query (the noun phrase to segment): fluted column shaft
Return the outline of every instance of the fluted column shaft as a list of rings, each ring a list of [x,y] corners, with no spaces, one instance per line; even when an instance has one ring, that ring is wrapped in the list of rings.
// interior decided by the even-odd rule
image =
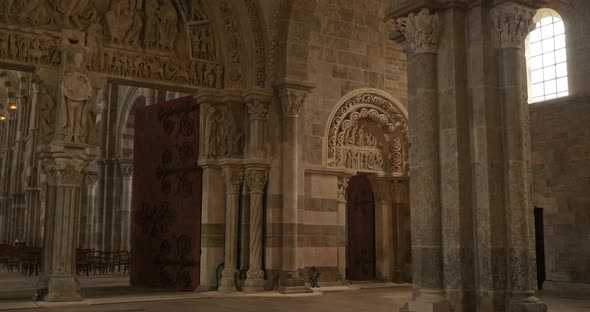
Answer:
[[[247,278],[245,284],[244,291],[249,292],[256,292],[264,290],[265,273],[263,269],[263,229],[264,225],[263,212],[263,200],[264,190],[267,180],[267,174],[266,169],[252,168],[248,168],[246,172],[246,183],[249,187],[250,203],[250,233],[249,256],[249,268],[247,272]]]
[[[226,206],[225,243],[224,268],[222,272],[222,277],[219,291],[228,292],[232,292],[237,290],[235,283],[235,276],[238,271],[237,267],[238,237],[239,208],[240,194],[243,178],[243,171],[241,168],[232,166],[224,166],[221,171],[225,181],[226,193]]]

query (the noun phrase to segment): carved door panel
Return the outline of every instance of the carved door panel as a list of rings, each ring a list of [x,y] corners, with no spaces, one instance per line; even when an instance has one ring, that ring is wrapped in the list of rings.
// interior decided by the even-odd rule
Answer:
[[[132,254],[131,285],[167,288],[182,290],[194,290],[199,284],[202,171],[197,164],[199,152],[199,108],[190,96],[149,106],[135,113],[135,121],[132,220],[132,235],[131,250]]]
[[[373,194],[370,182],[366,175],[357,175],[350,179],[347,190],[347,231],[348,235],[347,256],[347,278],[350,280],[371,280],[375,279],[376,270],[375,257],[375,211]]]

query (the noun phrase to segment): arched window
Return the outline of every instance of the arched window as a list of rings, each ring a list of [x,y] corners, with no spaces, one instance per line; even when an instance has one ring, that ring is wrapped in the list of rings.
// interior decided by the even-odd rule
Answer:
[[[529,103],[539,102],[569,95],[565,32],[563,20],[559,16],[554,10],[543,9],[535,17],[536,25],[536,29],[529,34],[527,42],[527,56]]]

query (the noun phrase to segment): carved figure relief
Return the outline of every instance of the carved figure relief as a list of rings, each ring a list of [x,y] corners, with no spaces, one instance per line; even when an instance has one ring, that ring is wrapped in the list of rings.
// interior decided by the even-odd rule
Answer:
[[[2,31],[0,31],[0,57],[6,59],[37,64],[56,66],[60,64],[60,55],[58,41],[53,38],[44,37],[39,35],[27,35]]]
[[[206,116],[206,134],[205,138],[207,147],[207,157],[215,159],[220,158],[222,154],[221,147],[222,140],[223,136],[223,127],[222,129],[223,116],[220,108],[213,106],[211,106],[208,111]]]
[[[44,138],[48,137],[54,133],[55,115],[55,108],[56,108],[54,96],[52,91],[46,85],[42,84],[35,84],[39,88],[37,97],[38,105],[40,113],[40,129],[41,137]]]
[[[382,171],[402,174],[407,173],[407,166],[409,154],[408,127],[406,118],[396,106],[389,100],[377,94],[362,94],[353,97],[342,104],[338,109],[329,126],[328,140],[328,162],[329,166],[371,171]]]
[[[210,105],[205,111],[205,156],[210,159],[219,159],[223,157],[238,157],[242,156],[244,147],[244,136],[243,131],[239,125],[234,115],[230,109],[221,105]]]

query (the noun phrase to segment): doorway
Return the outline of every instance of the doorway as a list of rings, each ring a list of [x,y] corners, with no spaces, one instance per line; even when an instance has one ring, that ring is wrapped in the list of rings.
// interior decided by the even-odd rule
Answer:
[[[538,289],[543,289],[543,284],[546,279],[545,263],[544,240],[543,208],[534,208],[535,232],[536,255],[537,273],[537,277]]]
[[[348,243],[346,255],[347,270],[347,280],[360,281],[374,280],[376,276],[375,220],[375,204],[371,184],[366,174],[361,174],[355,176],[350,179],[346,193],[347,205],[347,224],[348,222],[347,239]]]

